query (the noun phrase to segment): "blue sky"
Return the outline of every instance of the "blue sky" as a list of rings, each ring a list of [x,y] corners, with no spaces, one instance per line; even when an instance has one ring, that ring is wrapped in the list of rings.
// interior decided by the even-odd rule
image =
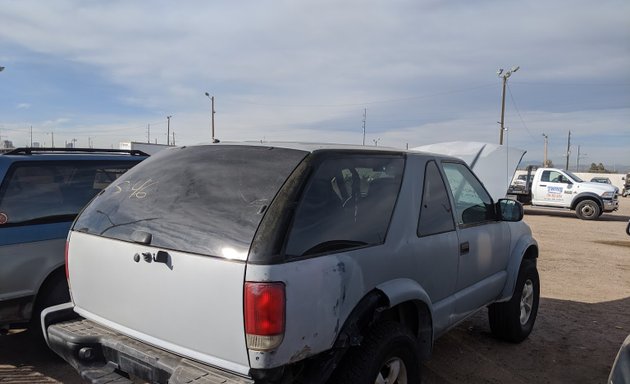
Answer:
[[[526,160],[542,160],[543,133],[549,134],[549,156],[558,166],[565,163],[567,132],[572,131],[571,167],[575,167],[578,144],[582,153],[581,163],[630,164],[630,2],[622,1],[551,0],[547,1],[334,1],[190,1],[175,3],[164,1],[89,1],[59,0],[52,2],[4,1],[0,10],[0,66],[7,67],[0,75],[0,136],[19,145],[29,144],[32,125],[33,140],[50,145],[53,134],[56,146],[76,138],[78,146],[87,146],[89,140],[101,147],[118,146],[119,141],[146,141],[149,124],[151,141],[166,142],[166,115],[170,115],[177,145],[210,141],[210,102],[203,93],[207,91],[216,97],[216,136],[222,140],[268,140],[333,142],[361,144],[363,112],[367,108],[366,143],[403,148],[454,140],[498,142],[502,82],[496,75],[497,68],[521,67],[509,80],[506,107],[507,143],[527,150]]]

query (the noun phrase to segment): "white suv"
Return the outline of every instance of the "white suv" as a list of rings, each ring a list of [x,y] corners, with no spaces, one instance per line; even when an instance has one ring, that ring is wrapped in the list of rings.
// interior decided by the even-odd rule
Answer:
[[[67,262],[72,303],[47,309],[41,318],[51,347],[92,382],[136,376],[151,382],[262,383],[312,383],[330,381],[344,383],[416,383],[420,378],[420,359],[429,357],[435,339],[481,308],[490,305],[490,322],[494,335],[517,343],[532,331],[538,308],[539,282],[536,269],[537,245],[522,217],[522,208],[517,201],[503,199],[496,203],[462,160],[426,153],[356,147],[296,144],[264,145],[233,145],[221,144],[164,150],[124,175],[95,199],[76,220],[68,237]]]

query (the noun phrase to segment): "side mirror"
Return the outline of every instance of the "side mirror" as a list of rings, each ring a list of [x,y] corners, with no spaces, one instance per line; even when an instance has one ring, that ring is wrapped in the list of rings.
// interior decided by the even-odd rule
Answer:
[[[505,199],[500,199],[496,204],[497,206],[497,210],[502,221],[515,222],[523,220],[524,212],[523,207],[521,203],[515,200],[511,199]]]

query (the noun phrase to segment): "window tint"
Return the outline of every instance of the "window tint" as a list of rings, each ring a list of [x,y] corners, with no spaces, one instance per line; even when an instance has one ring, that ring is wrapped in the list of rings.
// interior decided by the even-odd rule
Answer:
[[[418,228],[418,236],[424,236],[451,231],[455,229],[450,202],[448,197],[448,193],[437,166],[435,162],[432,161],[427,164],[425,172],[422,202]]]
[[[451,192],[456,208],[456,219],[458,224],[463,225],[474,224],[494,220],[494,209],[491,198],[477,179],[465,165],[458,163],[451,163],[445,162],[443,165],[444,171],[450,187]]]
[[[152,235],[151,245],[158,247],[220,257],[244,259],[264,212],[286,179],[307,154],[303,151],[267,147],[247,146],[214,145],[177,148],[162,151],[140,164],[111,185],[83,211],[74,226],[75,230],[131,242],[136,231],[146,232]]]
[[[289,256],[303,256],[383,243],[385,238],[400,187],[403,172],[404,160],[402,156],[384,155],[343,155],[338,157],[328,158],[319,163],[307,184],[296,212],[288,240],[285,253]]]
[[[108,163],[92,161],[74,161],[62,162],[29,162],[15,163],[9,171],[0,189],[0,212],[7,216],[7,224],[15,224],[31,222],[48,222],[62,220],[71,220],[89,200],[110,183],[115,180],[127,170],[136,164],[135,162]]]

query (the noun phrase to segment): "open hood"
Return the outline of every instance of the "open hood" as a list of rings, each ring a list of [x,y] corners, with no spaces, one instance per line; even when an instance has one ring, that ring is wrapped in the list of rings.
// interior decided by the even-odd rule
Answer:
[[[494,144],[479,142],[472,142],[457,141],[439,143],[411,148],[415,151],[429,152],[456,157],[464,160],[475,173],[482,182],[495,201],[505,196],[516,169],[526,151],[521,149]]]

